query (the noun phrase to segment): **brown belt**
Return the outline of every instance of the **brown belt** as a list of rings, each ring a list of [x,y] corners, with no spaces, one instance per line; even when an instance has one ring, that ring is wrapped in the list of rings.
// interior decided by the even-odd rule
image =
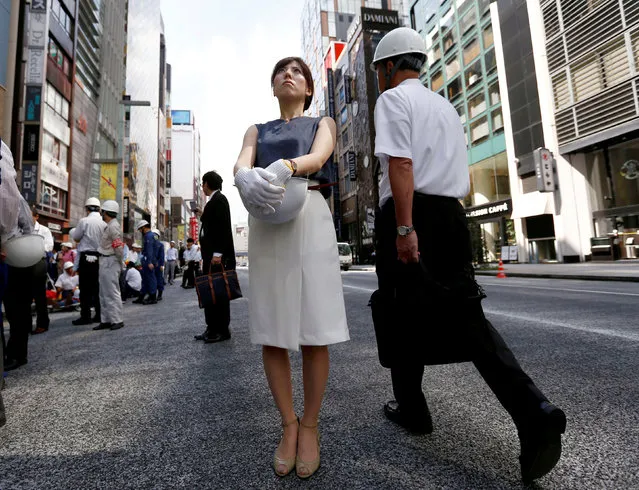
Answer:
[[[309,186],[308,187],[309,190],[319,190],[323,188],[330,187],[338,184],[338,182],[331,182],[333,183],[328,183],[315,185]]]

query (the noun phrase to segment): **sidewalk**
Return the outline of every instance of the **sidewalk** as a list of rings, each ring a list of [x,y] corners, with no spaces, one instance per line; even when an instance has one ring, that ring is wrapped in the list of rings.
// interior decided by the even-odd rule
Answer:
[[[504,268],[507,276],[516,277],[525,277],[582,280],[613,281],[639,282],[639,260],[629,260],[625,261],[605,262],[590,262],[570,264],[511,264],[505,263]],[[476,269],[475,273],[479,276],[496,276],[498,272],[496,266],[494,269],[484,270]]]
[[[561,279],[639,282],[639,260],[626,260],[611,262],[592,262],[569,264],[558,263],[554,264],[532,264],[522,263],[504,264],[506,276],[517,277],[544,278]],[[479,276],[497,276],[497,266],[492,266],[487,270],[476,269],[475,274]],[[350,270],[358,271],[375,272],[375,267],[371,265],[353,265]]]

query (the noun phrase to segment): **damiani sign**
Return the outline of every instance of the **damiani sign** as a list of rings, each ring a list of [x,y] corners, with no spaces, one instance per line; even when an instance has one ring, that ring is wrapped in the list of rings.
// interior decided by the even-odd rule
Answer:
[[[397,11],[377,9],[361,8],[362,24],[369,27],[376,26],[392,26],[397,27],[401,25],[400,23],[399,16]]]

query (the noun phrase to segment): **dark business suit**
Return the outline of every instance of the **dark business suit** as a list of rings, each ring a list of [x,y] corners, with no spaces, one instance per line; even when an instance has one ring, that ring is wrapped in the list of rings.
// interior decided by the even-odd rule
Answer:
[[[222,253],[222,263],[226,269],[235,269],[236,264],[229,204],[227,198],[218,191],[213,194],[204,208],[201,218],[199,241],[200,242],[203,268],[202,272],[206,274],[209,270],[209,266],[212,262],[215,253]],[[218,334],[225,335],[229,334],[230,312],[230,302],[219,302],[204,309],[208,335]]]

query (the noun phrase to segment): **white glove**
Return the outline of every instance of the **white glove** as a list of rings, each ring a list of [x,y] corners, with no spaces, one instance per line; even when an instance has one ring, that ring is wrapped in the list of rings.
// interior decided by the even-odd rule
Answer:
[[[261,168],[255,168],[251,169],[245,168],[240,168],[235,175],[235,184],[238,189],[243,202],[246,204],[263,207],[277,205],[281,203],[285,189],[274,185],[269,182],[275,179],[276,175]]]
[[[266,171],[271,172],[276,177],[273,179],[268,179],[271,183],[277,186],[284,187],[287,182],[289,181],[293,174],[293,170],[291,166],[287,161],[283,159],[279,159],[269,165],[266,169]]]

